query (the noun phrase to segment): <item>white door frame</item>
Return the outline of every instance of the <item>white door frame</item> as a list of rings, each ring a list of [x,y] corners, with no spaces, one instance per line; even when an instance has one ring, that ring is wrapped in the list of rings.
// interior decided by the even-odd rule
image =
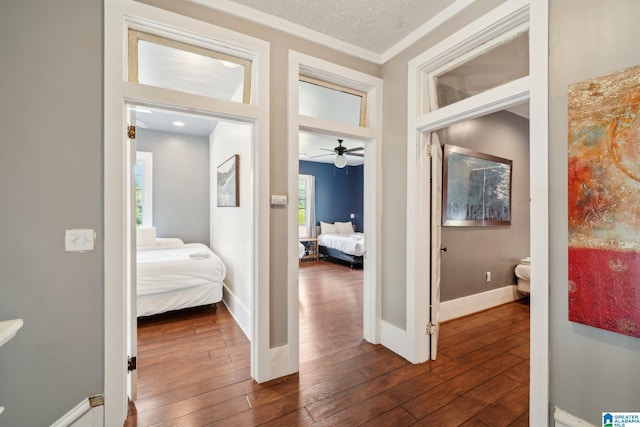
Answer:
[[[297,186],[299,170],[298,135],[301,130],[361,140],[365,142],[364,185],[364,215],[365,251],[363,293],[363,335],[366,340],[373,343],[379,343],[380,297],[380,242],[378,237],[381,233],[380,226],[381,158],[382,118],[382,79],[372,76],[310,56],[294,51],[289,51],[288,147],[288,192],[292,195],[288,210],[288,275],[289,291],[288,308],[289,356],[290,372],[297,372],[299,368],[299,283],[297,204]],[[298,114],[299,78],[301,71],[305,75],[367,93],[367,119],[366,128]]]
[[[531,203],[530,246],[532,262],[535,266],[531,289],[531,322],[530,425],[548,425],[548,385],[549,381],[548,350],[548,118],[548,1],[534,2],[530,5],[528,0],[510,0],[409,62],[407,198],[407,305],[408,335],[413,338],[409,360],[416,363],[428,360],[427,339],[423,326],[427,323],[425,305],[429,290],[418,278],[427,277],[428,267],[421,260],[430,259],[422,240],[413,232],[420,227],[420,219],[428,216],[429,208],[417,194],[426,187],[419,183],[425,178],[426,160],[420,153],[422,139],[420,133],[438,130],[457,122],[478,117],[530,100],[530,157],[531,171],[536,171],[535,179],[531,179],[530,189]],[[529,21],[530,56],[530,72],[528,76],[435,111],[425,113],[429,71],[458,56],[515,26],[522,25],[523,19]]]
[[[253,183],[254,207],[252,228],[254,238],[252,266],[252,298],[251,365],[252,377],[260,383],[272,378],[266,355],[269,350],[269,287],[263,285],[269,282],[269,258],[268,254],[269,226],[269,43],[209,24],[129,0],[105,0],[104,85],[104,334],[105,355],[104,366],[105,425],[121,425],[127,416],[126,387],[125,281],[127,264],[132,261],[127,257],[126,222],[126,161],[125,102],[178,108],[201,114],[223,116],[254,124],[253,163]],[[171,38],[198,40],[199,44],[217,41],[243,48],[253,61],[252,92],[252,104],[242,104],[126,82],[126,50],[127,30],[129,26],[168,32]]]

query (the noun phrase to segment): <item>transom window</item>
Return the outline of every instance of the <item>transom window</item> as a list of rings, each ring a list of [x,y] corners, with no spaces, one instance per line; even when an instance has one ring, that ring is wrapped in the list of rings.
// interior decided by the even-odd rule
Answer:
[[[129,40],[128,80],[133,82],[241,103],[250,103],[251,85],[251,61],[237,56],[139,31],[129,29]]]
[[[366,127],[366,93],[340,85],[301,75],[299,78],[299,114],[312,117],[325,119],[362,127]]]

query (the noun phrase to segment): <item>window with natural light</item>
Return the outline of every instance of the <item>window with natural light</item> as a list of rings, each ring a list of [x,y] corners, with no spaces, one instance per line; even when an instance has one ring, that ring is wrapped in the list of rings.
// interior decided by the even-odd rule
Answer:
[[[134,30],[129,30],[129,81],[162,88],[206,96],[241,103],[249,103],[251,91],[251,61],[233,55],[202,47],[167,39],[163,37]]]
[[[312,117],[325,119],[362,127],[366,126],[366,93],[335,84],[304,76],[300,76],[299,81],[299,114]]]
[[[135,179],[135,194],[136,226],[139,228],[148,228],[153,226],[153,206],[152,199],[153,185],[152,181],[153,171],[152,153],[148,152],[136,151]]]
[[[315,237],[316,233],[315,232],[315,185],[314,183],[315,177],[311,175],[299,175],[298,186],[298,215],[299,237],[302,238],[308,238]]]

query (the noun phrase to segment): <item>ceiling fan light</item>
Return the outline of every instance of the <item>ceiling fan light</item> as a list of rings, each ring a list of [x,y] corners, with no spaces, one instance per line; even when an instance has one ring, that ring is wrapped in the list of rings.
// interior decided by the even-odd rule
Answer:
[[[347,164],[347,160],[345,156],[340,154],[338,155],[337,155],[334,161],[334,165],[338,168],[344,168]]]

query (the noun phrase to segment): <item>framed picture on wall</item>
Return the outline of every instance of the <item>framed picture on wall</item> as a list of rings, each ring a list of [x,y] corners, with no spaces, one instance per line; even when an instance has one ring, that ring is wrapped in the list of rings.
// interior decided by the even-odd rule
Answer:
[[[239,207],[239,180],[238,176],[239,164],[239,155],[233,155],[228,159],[217,167],[217,207]]]
[[[498,226],[511,224],[511,205],[512,161],[487,154],[473,151],[460,147],[449,145],[444,145],[443,174],[443,193],[442,226]]]

